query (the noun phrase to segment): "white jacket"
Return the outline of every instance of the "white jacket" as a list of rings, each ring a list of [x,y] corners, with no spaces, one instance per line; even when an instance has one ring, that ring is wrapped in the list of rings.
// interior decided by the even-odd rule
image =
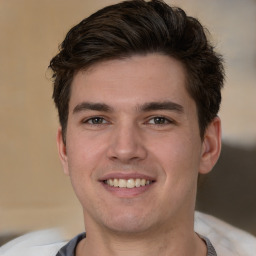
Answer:
[[[195,231],[200,234],[209,238],[215,249],[218,256],[256,256],[256,238],[248,233],[234,227],[212,216],[197,212],[195,214]],[[54,229],[52,230],[46,230],[29,233],[11,241],[0,248],[0,256],[55,256],[59,249],[67,243],[63,241],[63,237],[60,231]]]

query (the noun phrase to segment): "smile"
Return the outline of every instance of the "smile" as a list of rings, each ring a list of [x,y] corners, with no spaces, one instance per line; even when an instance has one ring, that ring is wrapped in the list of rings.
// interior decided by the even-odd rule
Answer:
[[[151,184],[153,181],[138,178],[134,179],[131,178],[126,180],[127,179],[121,179],[113,178],[115,179],[110,179],[104,180],[104,183],[112,187],[126,188],[130,188],[141,187]]]

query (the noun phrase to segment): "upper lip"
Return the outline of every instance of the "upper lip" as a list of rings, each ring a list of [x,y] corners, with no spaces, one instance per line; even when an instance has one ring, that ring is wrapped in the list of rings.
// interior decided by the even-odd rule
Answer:
[[[114,173],[110,173],[102,176],[99,180],[102,181],[110,179],[126,179],[126,180],[130,179],[134,179],[138,178],[139,179],[143,179],[151,181],[155,181],[156,179],[154,177],[147,175],[139,173],[128,173],[116,172]]]

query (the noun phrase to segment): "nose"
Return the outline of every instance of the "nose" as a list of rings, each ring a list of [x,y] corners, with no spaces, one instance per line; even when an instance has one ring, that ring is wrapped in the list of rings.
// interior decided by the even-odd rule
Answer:
[[[112,134],[107,152],[107,155],[109,159],[117,161],[128,164],[135,161],[139,161],[145,159],[147,155],[147,151],[143,144],[142,131],[134,124],[130,125],[126,124],[123,124],[118,126],[114,129]]]

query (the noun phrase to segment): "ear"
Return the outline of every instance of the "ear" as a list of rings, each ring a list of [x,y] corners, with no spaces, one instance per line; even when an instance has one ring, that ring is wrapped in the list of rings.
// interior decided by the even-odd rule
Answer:
[[[221,121],[219,117],[215,117],[213,121],[210,123],[206,129],[203,142],[202,149],[200,165],[199,173],[204,174],[209,173],[216,163],[219,157],[221,150]]]
[[[57,134],[57,144],[59,156],[65,174],[68,175],[69,175],[68,160],[66,149],[66,144],[64,142],[62,133],[62,129],[60,128],[59,127]]]

